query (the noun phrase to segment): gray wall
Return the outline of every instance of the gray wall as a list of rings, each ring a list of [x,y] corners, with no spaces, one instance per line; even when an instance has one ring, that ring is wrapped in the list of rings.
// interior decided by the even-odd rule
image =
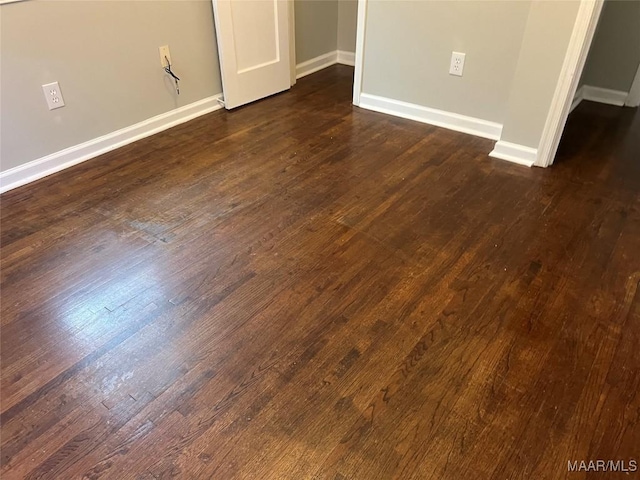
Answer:
[[[436,1],[383,1],[368,2],[362,92],[504,124],[501,140],[537,149],[578,11],[579,2],[570,0],[470,1],[458,0]],[[449,76],[448,71],[452,51],[466,52],[466,60],[463,77]]]
[[[640,59],[640,0],[607,0],[604,5],[596,33],[593,40],[580,83],[593,86],[626,92],[630,90]]]
[[[203,1],[84,1],[26,2],[7,4],[1,7],[1,30],[0,51],[2,75],[0,83],[1,107],[1,169],[5,170],[136,123],[161,113],[222,92],[211,2]],[[176,72],[182,78],[179,97],[160,66],[158,47],[169,43]],[[66,103],[64,108],[48,111],[40,85],[58,80]]]
[[[222,92],[211,0],[153,1],[107,1],[86,1],[24,2],[1,5],[0,10],[0,146],[0,170],[6,170],[131,125],[176,108]],[[339,0],[295,0],[297,63],[337,50],[339,33],[344,45],[355,44],[355,1]],[[181,94],[177,97],[172,83],[168,81],[159,64],[158,46],[169,44],[175,69],[181,78]],[[64,108],[51,111],[47,109],[40,85],[58,80],[66,103]]]
[[[221,92],[211,1],[177,1],[91,1],[22,2],[0,6],[1,110],[0,130],[2,171]],[[579,2],[567,1],[400,1],[369,1],[363,79],[364,92],[505,124],[502,140],[537,147],[576,15]],[[332,0],[296,0],[296,42],[298,63],[337,49],[352,50],[355,34],[355,2]],[[170,44],[176,70],[182,78],[180,96],[176,96],[159,65],[157,46]],[[68,106],[49,112],[40,85],[58,80]],[[467,52],[464,78],[447,75],[451,50]],[[346,27],[351,22],[353,33]]]
[[[296,51],[296,63],[301,63],[326,53],[337,50],[338,28],[338,0],[295,0],[294,7],[295,11]]]
[[[366,41],[364,56],[363,92],[496,122],[503,122],[507,107],[509,90],[516,66],[531,3],[527,1],[370,1],[367,12]],[[448,72],[452,51],[466,52],[466,60],[463,77],[450,76]]]
[[[532,3],[520,51],[516,70],[511,87],[501,140],[534,148],[538,147],[551,103],[560,74],[579,7],[579,1],[536,1]]]
[[[358,5],[357,0],[339,0],[338,5],[338,35],[337,46],[338,50],[349,52],[355,52],[357,19],[357,11]]]

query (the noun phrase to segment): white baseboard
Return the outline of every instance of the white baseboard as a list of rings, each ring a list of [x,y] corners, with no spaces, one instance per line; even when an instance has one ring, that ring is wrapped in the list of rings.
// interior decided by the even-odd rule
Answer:
[[[617,106],[624,106],[628,96],[628,92],[621,91],[603,88],[587,85],[582,85],[577,91],[571,107],[571,111],[577,107],[582,100],[590,101]]]
[[[583,98],[586,100],[593,101],[618,106],[624,106],[624,104],[628,95],[628,92],[619,91],[586,85],[583,85]]]
[[[509,161],[515,163],[529,167],[533,166],[537,158],[537,149],[504,141],[498,141],[495,145],[493,151],[489,153],[489,156],[503,160]]]
[[[431,108],[365,93],[361,93],[359,106],[366,109],[413,120],[493,140],[499,139],[502,129],[502,125],[494,122]]]
[[[338,50],[337,53],[337,63],[350,66],[355,66],[355,52],[353,52]]]
[[[203,115],[222,108],[219,103],[222,93],[164,113],[138,123],[54,153],[0,173],[0,193],[16,188],[62,170],[100,155]]]
[[[625,104],[626,107],[632,107],[632,108],[640,106],[640,64],[639,64],[633,81],[628,94]]]
[[[584,85],[578,88],[575,95],[572,103],[570,109],[569,113],[571,113],[584,99]]]
[[[296,79],[298,79],[328,67],[337,63],[337,51],[332,51],[296,65]]]
[[[355,65],[355,53],[351,52],[335,50],[296,65],[296,79],[298,79],[338,63],[353,66]]]

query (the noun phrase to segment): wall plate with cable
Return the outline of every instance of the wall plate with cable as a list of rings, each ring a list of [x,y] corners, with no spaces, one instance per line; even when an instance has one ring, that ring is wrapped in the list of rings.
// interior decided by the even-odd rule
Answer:
[[[171,63],[171,56],[168,44],[163,46],[159,47],[159,51],[161,63],[162,68],[169,66]],[[168,59],[168,64],[167,62]]]

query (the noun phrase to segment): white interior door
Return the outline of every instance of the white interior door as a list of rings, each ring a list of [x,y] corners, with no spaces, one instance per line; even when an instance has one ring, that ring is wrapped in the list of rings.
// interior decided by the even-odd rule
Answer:
[[[231,109],[290,88],[289,25],[287,0],[213,0],[214,13],[222,79],[225,108]]]

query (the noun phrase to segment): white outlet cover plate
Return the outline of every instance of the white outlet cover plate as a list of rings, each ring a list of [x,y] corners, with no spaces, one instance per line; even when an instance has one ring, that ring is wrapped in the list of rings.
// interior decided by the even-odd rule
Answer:
[[[457,76],[463,76],[463,73],[466,53],[455,52],[452,52],[449,74]]]
[[[43,85],[42,87],[49,110],[60,108],[65,106],[65,103],[58,82],[55,82]]]

